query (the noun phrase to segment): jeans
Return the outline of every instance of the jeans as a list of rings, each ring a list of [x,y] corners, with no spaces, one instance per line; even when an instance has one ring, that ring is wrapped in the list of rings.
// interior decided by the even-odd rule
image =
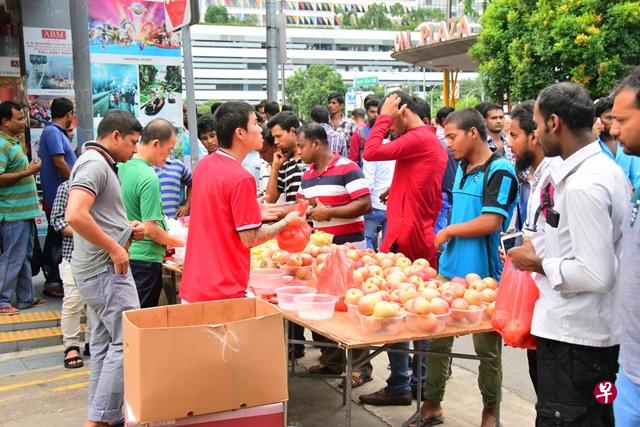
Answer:
[[[18,308],[28,308],[36,299],[32,284],[32,275],[30,261],[33,253],[35,229],[33,220],[26,221],[0,222],[0,306],[9,306],[15,293]]]
[[[418,355],[414,355],[412,368],[413,374],[409,375],[408,370],[409,366],[409,355],[406,353],[400,353],[391,352],[387,353],[390,365],[391,373],[387,380],[387,386],[392,393],[403,393],[409,391],[417,385],[417,363],[418,359],[422,360],[421,377],[421,385],[424,391],[426,376],[426,356],[419,358]],[[413,344],[415,350],[428,350],[430,342],[426,340],[414,341]],[[392,348],[399,349],[409,349],[410,342],[402,342],[392,345]]]
[[[382,225],[382,238],[383,240],[386,233],[386,211],[384,210],[372,208],[371,212],[364,215],[365,223],[365,235],[366,247],[378,251],[378,227]]]
[[[615,384],[617,388],[617,397],[613,404],[614,413],[616,426],[623,427],[635,427],[640,426],[640,384],[636,384],[627,376],[621,367]]]
[[[163,288],[162,275],[162,264],[158,263],[143,261],[137,261],[131,260],[130,263],[131,270],[136,286],[140,303],[140,308],[144,308],[157,307],[159,303],[159,299]]]
[[[124,388],[122,331],[122,311],[139,308],[139,302],[135,283],[130,271],[126,274],[116,274],[111,264],[108,270],[90,278],[76,281],[80,293],[87,305],[87,314],[91,324],[91,334],[90,351],[92,356],[89,395],[88,421],[112,423],[118,422],[123,418]]]
[[[64,289],[64,295],[62,303],[61,324],[61,329],[63,337],[63,348],[66,349],[73,346],[79,346],[80,342],[81,324],[81,318],[82,314],[85,310],[85,303],[81,296],[74,279],[69,261],[63,259],[60,265],[60,274]],[[87,316],[87,330],[85,333],[85,342],[90,342],[90,320]]]

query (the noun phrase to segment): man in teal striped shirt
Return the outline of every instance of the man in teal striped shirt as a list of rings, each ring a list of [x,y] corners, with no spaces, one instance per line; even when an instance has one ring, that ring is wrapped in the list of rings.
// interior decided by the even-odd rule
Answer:
[[[33,289],[30,262],[33,250],[35,230],[33,220],[40,216],[41,212],[38,200],[34,176],[40,169],[40,160],[30,162],[24,152],[20,141],[17,137],[25,131],[25,117],[21,105],[11,101],[0,102],[0,245],[2,249],[0,256],[0,314],[17,314],[19,309],[26,309],[47,302],[36,297]],[[17,301],[17,309],[11,303],[15,293]]]

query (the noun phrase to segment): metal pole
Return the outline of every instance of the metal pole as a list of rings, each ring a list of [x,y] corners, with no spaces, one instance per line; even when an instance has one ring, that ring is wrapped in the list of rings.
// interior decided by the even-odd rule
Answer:
[[[278,82],[278,77],[277,44],[278,38],[276,17],[277,5],[275,0],[266,0],[266,7],[267,53],[267,100],[277,100]]]
[[[285,85],[285,65],[283,62],[281,65],[281,93],[282,105],[286,105]]]
[[[90,65],[89,35],[87,30],[89,26],[88,19],[88,8],[86,0],[72,0],[70,3],[70,12],[71,30],[73,35],[72,40],[73,64],[74,75],[75,109],[77,116],[77,135],[79,148],[86,141],[94,139],[93,126],[93,108]]]
[[[181,29],[182,34],[183,54],[183,63],[185,75],[186,103],[189,132],[189,143],[191,155],[191,167],[193,171],[199,159],[196,110],[195,93],[195,88],[193,72],[193,60],[191,47],[190,26],[186,26]]]

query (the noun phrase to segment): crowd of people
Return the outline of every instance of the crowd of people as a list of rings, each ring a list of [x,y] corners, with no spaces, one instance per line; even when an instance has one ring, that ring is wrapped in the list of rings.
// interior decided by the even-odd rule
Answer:
[[[62,323],[65,368],[81,368],[80,319],[85,306],[91,338],[83,353],[92,356],[87,427],[122,423],[123,388],[121,315],[124,310],[158,306],[162,287],[162,263],[167,248],[187,245],[180,295],[183,304],[246,296],[251,248],[275,237],[280,230],[309,221],[314,228],[334,235],[334,243],[404,254],[411,259],[425,258],[437,268],[442,282],[471,273],[500,278],[505,255],[519,270],[530,271],[540,293],[533,315],[531,332],[537,339],[537,351],[528,350],[529,373],[537,395],[537,426],[613,426],[633,426],[640,425],[640,345],[640,311],[637,303],[639,230],[636,219],[640,205],[640,66],[621,81],[610,97],[594,101],[580,84],[558,83],[543,89],[537,99],[519,103],[510,110],[508,128],[503,106],[491,102],[460,110],[444,106],[432,118],[428,103],[398,90],[379,100],[371,96],[347,117],[342,93],[330,94],[326,103],[304,112],[309,121],[271,101],[254,106],[240,101],[217,104],[197,121],[198,138],[206,151],[193,171],[172,155],[179,135],[174,125],[156,118],[143,127],[129,111],[109,111],[98,124],[96,140],[83,143],[79,154],[71,146],[68,131],[74,116],[73,102],[61,97],[51,103],[52,120],[43,130],[37,159],[29,161],[19,138],[25,127],[24,108],[8,100],[0,104],[0,313],[8,316],[47,302],[35,295],[31,279],[31,260],[40,205],[34,175],[41,173],[42,206],[49,222],[49,248],[59,246],[59,258],[49,257],[47,295],[63,296]],[[370,405],[410,405],[420,380],[424,402],[417,426],[435,425],[444,422],[443,400],[451,366],[449,357],[423,358],[422,378],[415,378],[416,364],[405,353],[389,352],[390,373],[385,388],[359,398]],[[497,333],[473,334],[474,350],[482,359],[477,379],[483,402],[482,427],[495,426],[499,389],[501,339]],[[345,355],[337,348],[323,348],[319,363],[308,369],[315,374],[341,374],[345,369]],[[371,381],[373,373],[367,350],[354,351],[353,388]],[[454,337],[394,344],[395,348],[451,352]],[[601,382],[617,383],[618,396],[612,406],[599,404],[593,390]],[[169,234],[166,218],[190,217],[187,242]],[[500,234],[515,229],[525,231],[524,243],[504,253],[500,249]],[[294,209],[300,199],[310,201],[306,216]],[[305,356],[305,346],[295,345],[291,350],[296,358]],[[304,329],[294,325],[291,335],[304,340]],[[314,332],[316,341],[327,340]]]

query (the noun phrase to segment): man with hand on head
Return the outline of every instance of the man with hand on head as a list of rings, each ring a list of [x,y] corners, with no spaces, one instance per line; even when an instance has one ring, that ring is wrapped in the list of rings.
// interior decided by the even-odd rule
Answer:
[[[157,306],[162,288],[162,265],[167,246],[176,247],[184,247],[184,242],[169,235],[162,207],[160,182],[153,169],[164,164],[176,144],[177,132],[174,126],[167,120],[159,118],[151,121],[144,127],[136,155],[129,161],[119,166],[118,174],[121,182],[122,196],[129,221],[142,221],[146,231],[146,236],[143,240],[132,242],[129,249],[131,270],[136,284],[141,308],[153,307]]]
[[[122,311],[140,308],[135,283],[129,267],[128,249],[132,240],[142,240],[145,235],[144,225],[138,221],[128,221],[122,198],[117,164],[127,162],[135,154],[142,127],[132,114],[122,111],[110,111],[102,119],[97,129],[98,140],[84,144],[86,152],[80,156],[72,169],[67,207],[64,218],[74,231],[74,248],[71,260],[71,268],[80,294],[86,303],[91,325],[91,336],[90,351],[92,356],[89,395],[89,408],[85,427],[107,426],[120,422],[123,418],[124,388],[123,380]]]
[[[255,178],[240,165],[248,153],[262,148],[262,128],[258,125],[255,110],[251,105],[241,102],[227,102],[218,108],[215,115],[216,130],[219,146],[218,150],[201,160],[194,172],[190,223],[180,295],[183,301],[188,303],[244,297],[249,279],[250,261],[250,249],[273,238],[288,225],[300,225],[306,220],[294,210],[274,224],[262,224],[263,220],[275,220],[280,212],[269,205],[258,203]]]

